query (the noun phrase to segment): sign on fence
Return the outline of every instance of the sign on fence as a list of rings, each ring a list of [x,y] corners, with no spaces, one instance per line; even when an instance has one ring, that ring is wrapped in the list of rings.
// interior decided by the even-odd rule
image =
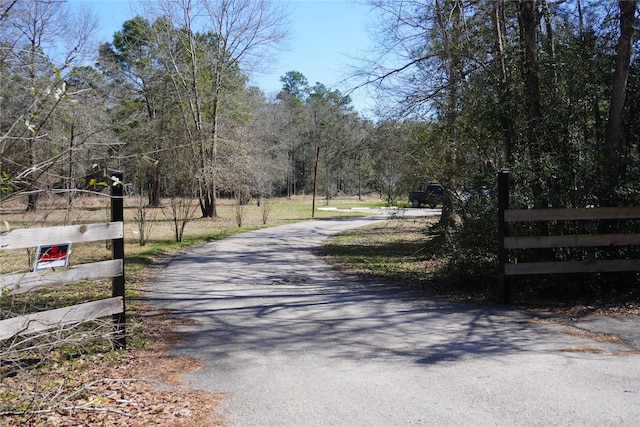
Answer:
[[[39,245],[37,251],[34,267],[34,271],[50,270],[57,268],[62,268],[68,266],[69,258],[71,251],[71,242],[66,243],[49,245]]]

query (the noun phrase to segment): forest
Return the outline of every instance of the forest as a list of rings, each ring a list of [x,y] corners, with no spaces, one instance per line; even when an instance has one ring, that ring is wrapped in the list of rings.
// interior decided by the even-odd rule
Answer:
[[[0,0],[0,205],[19,201],[27,212],[42,208],[44,194],[58,193],[70,206],[86,192],[101,191],[111,169],[124,171],[126,194],[144,195],[150,206],[158,206],[163,198],[184,197],[197,198],[202,217],[216,217],[218,198],[235,198],[238,202],[317,193],[328,200],[338,195],[376,194],[390,205],[405,205],[407,192],[435,180],[447,188],[437,233],[453,270],[462,275],[493,276],[495,265],[497,171],[511,170],[514,207],[638,206],[640,199],[640,59],[637,54],[638,1],[540,0],[368,0],[377,24],[371,35],[377,48],[360,61],[350,77],[354,87],[368,89],[378,103],[375,119],[365,118],[352,107],[350,95],[320,82],[311,83],[296,69],[281,76],[282,90],[272,99],[248,84],[250,73],[288,37],[282,3],[263,0],[187,0],[151,2],[107,41],[94,41],[97,18],[88,11],[74,15],[63,0]]]

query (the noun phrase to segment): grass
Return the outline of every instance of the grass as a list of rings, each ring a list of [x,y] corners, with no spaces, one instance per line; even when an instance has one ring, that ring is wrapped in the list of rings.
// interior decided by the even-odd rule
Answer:
[[[321,251],[330,263],[346,272],[357,275],[366,280],[378,283],[386,283],[396,286],[425,290],[431,295],[453,301],[473,301],[484,304],[493,302],[491,288],[474,282],[472,286],[452,279],[445,270],[448,259],[441,251],[442,237],[433,226],[439,219],[431,217],[416,219],[394,219],[347,231],[328,239]]]
[[[217,239],[237,233],[267,226],[271,226],[311,219],[312,200],[306,196],[292,199],[273,199],[267,223],[263,224],[262,210],[255,203],[245,206],[245,215],[241,228],[236,223],[234,202],[229,200],[219,200],[218,218],[195,218],[187,224],[184,237],[182,242],[175,242],[172,222],[163,208],[146,209],[153,225],[150,238],[147,244],[141,247],[138,243],[139,230],[135,218],[137,211],[137,201],[133,199],[125,199],[125,252],[128,265],[133,261],[151,258],[161,253],[194,244]],[[35,212],[23,212],[24,206],[14,204],[8,207],[0,207],[0,228],[27,228],[109,221],[109,199],[92,197],[75,202],[75,208],[69,212],[64,209],[59,199],[45,205]],[[35,248],[26,250],[0,251],[0,274],[15,273],[29,271],[32,267]],[[72,262],[83,263],[110,258],[110,249],[103,243],[73,244]],[[355,207],[379,207],[383,203],[378,199],[359,200],[356,198],[332,199],[330,206],[340,209]],[[316,219],[364,215],[361,211],[318,210],[314,213]],[[316,207],[321,208],[326,204],[322,201],[316,201]]]
[[[417,287],[424,288],[433,286],[434,274],[437,264],[426,249],[432,237],[424,232],[437,220],[430,218],[422,218],[409,220],[397,219],[389,220],[364,227],[347,231],[329,239],[322,251],[333,264],[348,272],[383,281],[410,287]]]

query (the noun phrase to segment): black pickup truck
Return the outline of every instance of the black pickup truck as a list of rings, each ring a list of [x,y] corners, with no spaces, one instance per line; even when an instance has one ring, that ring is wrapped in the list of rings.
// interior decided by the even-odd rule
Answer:
[[[414,207],[419,207],[422,205],[427,205],[432,208],[434,208],[441,202],[444,192],[444,188],[441,184],[437,183],[429,183],[424,190],[418,191],[413,191],[409,193],[409,203]]]

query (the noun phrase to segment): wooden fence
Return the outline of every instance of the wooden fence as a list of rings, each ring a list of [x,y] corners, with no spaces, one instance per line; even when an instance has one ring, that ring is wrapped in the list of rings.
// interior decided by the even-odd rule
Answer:
[[[509,173],[505,171],[498,174],[498,221],[499,245],[498,249],[499,265],[499,284],[502,294],[502,302],[508,303],[510,290],[508,276],[540,274],[640,271],[640,259],[621,259],[577,260],[534,262],[509,262],[509,250],[520,249],[610,247],[628,246],[640,244],[640,233],[625,234],[621,233],[597,234],[571,234],[532,236],[510,236],[508,224],[522,222],[533,222],[597,220],[640,219],[640,207],[615,208],[529,209],[509,209]]]
[[[0,321],[0,340],[6,340],[21,335],[25,335],[112,315],[115,326],[117,347],[124,348],[126,344],[125,331],[124,266],[124,242],[122,172],[114,171],[112,175],[111,196],[111,222],[103,223],[28,229],[18,229],[0,233],[0,249],[4,250],[34,247],[41,245],[56,245],[64,242],[79,243],[106,240],[112,240],[112,259],[110,260],[73,266],[66,268],[0,276],[0,291],[12,294],[24,293],[47,287],[55,287],[78,282],[112,278],[112,294],[111,298],[5,319]]]

